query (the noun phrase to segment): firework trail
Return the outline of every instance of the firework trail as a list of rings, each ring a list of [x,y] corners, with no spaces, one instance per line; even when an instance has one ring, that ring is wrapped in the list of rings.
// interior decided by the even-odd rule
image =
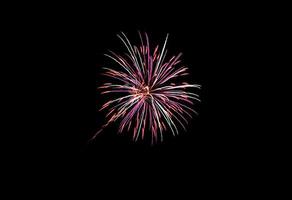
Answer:
[[[119,69],[104,67],[104,75],[112,79],[114,83],[105,83],[98,88],[102,90],[101,94],[116,93],[119,97],[106,102],[100,109],[100,111],[105,109],[109,112],[106,114],[107,122],[93,137],[92,140],[110,123],[120,120],[119,133],[125,130],[133,132],[133,140],[136,141],[140,138],[144,140],[145,134],[151,134],[152,144],[158,140],[163,141],[163,132],[169,128],[174,135],[178,135],[178,126],[181,126],[186,131],[187,117],[192,118],[192,114],[197,112],[189,106],[195,101],[200,101],[198,95],[187,90],[194,88],[201,89],[199,84],[189,84],[186,82],[178,82],[178,78],[187,75],[187,67],[183,66],[178,67],[182,53],[172,57],[166,61],[166,55],[167,53],[166,46],[168,38],[168,33],[161,50],[158,45],[153,49],[151,49],[147,32],[142,35],[139,31],[139,35],[141,42],[140,46],[133,45],[122,31],[118,36],[128,51],[122,55],[117,54],[111,51],[105,55],[119,65]]]

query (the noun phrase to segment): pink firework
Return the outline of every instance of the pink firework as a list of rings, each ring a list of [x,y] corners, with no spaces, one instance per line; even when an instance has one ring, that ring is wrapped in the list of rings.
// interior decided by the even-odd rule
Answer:
[[[181,126],[186,131],[187,118],[192,118],[192,114],[197,112],[189,106],[195,101],[200,101],[198,95],[187,90],[194,88],[201,89],[199,84],[189,84],[186,82],[179,82],[178,78],[188,75],[186,66],[180,66],[182,53],[181,53],[166,60],[166,45],[168,38],[168,33],[161,50],[158,45],[153,49],[151,49],[148,36],[145,32],[143,36],[139,31],[139,36],[142,44],[139,46],[132,45],[123,32],[118,36],[128,51],[122,55],[117,54],[111,51],[105,55],[119,65],[118,69],[104,67],[105,71],[104,75],[112,79],[113,83],[105,83],[98,88],[102,90],[101,94],[116,93],[118,96],[107,102],[102,106],[100,110],[106,109],[109,112],[106,114],[107,122],[102,128],[94,137],[100,132],[109,124],[118,120],[120,121],[119,132],[126,130],[132,132],[134,142],[139,138],[144,139],[146,134],[151,134],[152,143],[163,139],[163,134],[166,130],[170,130],[174,135],[178,135],[178,126]]]

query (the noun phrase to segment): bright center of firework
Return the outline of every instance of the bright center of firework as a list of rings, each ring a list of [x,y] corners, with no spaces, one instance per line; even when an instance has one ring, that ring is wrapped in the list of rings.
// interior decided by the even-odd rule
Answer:
[[[148,96],[149,98],[150,92],[149,86],[142,86],[142,87],[136,90],[135,93],[137,95],[141,97],[147,98]]]
[[[149,94],[149,88],[150,87],[146,86],[144,87],[140,90],[140,94],[144,96],[150,95]]]

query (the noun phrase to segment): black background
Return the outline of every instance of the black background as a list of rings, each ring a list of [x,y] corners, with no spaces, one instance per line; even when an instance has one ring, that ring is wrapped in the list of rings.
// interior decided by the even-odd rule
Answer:
[[[252,10],[246,10],[236,5],[232,10],[224,5],[155,5],[128,6],[115,4],[115,6],[96,6],[90,10],[63,8],[57,11],[49,12],[36,24],[38,30],[35,34],[38,40],[40,58],[38,62],[42,68],[38,71],[39,97],[39,112],[46,115],[37,121],[38,136],[34,138],[32,153],[37,154],[35,162],[44,162],[48,174],[59,174],[57,180],[65,175],[65,180],[83,179],[77,183],[93,182],[102,184],[115,180],[107,184],[123,185],[123,179],[134,183],[138,180],[150,180],[155,186],[167,184],[168,180],[175,185],[189,182],[195,182],[189,186],[199,185],[203,186],[212,183],[219,184],[225,181],[231,183],[239,178],[248,177],[262,158],[262,151],[259,144],[260,135],[254,135],[255,129],[250,127],[251,115],[248,111],[252,106],[249,97],[254,95],[252,81],[259,70],[255,57],[260,56],[258,49],[264,36],[259,30],[263,24],[261,16],[257,16]],[[162,143],[152,146],[143,142],[133,143],[130,136],[117,136],[117,125],[111,125],[91,143],[87,143],[91,135],[95,133],[104,122],[104,112],[98,112],[96,108],[102,106],[102,100],[96,89],[96,81],[102,80],[100,76],[101,67],[109,61],[102,55],[109,50],[122,49],[116,34],[123,30],[132,41],[138,41],[138,30],[147,32],[154,44],[163,42],[166,34],[170,34],[168,48],[171,54],[183,53],[183,63],[190,68],[191,82],[201,84],[203,89],[199,92],[202,102],[196,105],[199,114],[192,119],[187,131],[174,138],[170,137]]]

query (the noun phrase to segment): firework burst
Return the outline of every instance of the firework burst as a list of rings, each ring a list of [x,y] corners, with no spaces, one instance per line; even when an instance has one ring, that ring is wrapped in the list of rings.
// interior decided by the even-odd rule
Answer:
[[[151,49],[147,33],[142,34],[139,32],[141,43],[139,46],[132,45],[123,32],[117,35],[120,39],[128,51],[122,55],[110,51],[106,56],[118,64],[119,68],[104,67],[104,75],[111,78],[112,82],[105,83],[98,88],[102,90],[101,94],[116,93],[118,96],[105,103],[100,109],[109,111],[106,115],[107,123],[97,132],[93,138],[105,128],[109,124],[118,120],[120,121],[119,130],[120,133],[126,130],[132,132],[134,141],[145,138],[145,134],[151,134],[152,143],[163,140],[163,134],[168,128],[174,136],[179,133],[179,125],[185,130],[188,122],[187,118],[191,118],[193,113],[197,112],[189,106],[195,101],[200,101],[198,95],[189,91],[192,88],[200,89],[200,85],[196,84],[189,84],[186,82],[179,82],[177,78],[188,75],[187,67],[181,65],[180,59],[183,53],[181,53],[166,60],[167,51],[166,46],[168,38],[168,33],[162,48],[156,47]]]

